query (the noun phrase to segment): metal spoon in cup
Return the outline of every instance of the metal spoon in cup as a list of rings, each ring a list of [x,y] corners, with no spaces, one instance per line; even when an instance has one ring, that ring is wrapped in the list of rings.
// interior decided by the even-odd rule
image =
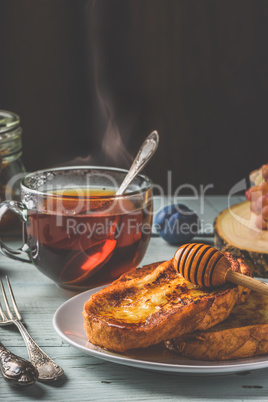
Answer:
[[[140,148],[137,155],[134,160],[128,172],[119,188],[116,192],[116,196],[122,195],[130,184],[142,169],[143,169],[155,152],[158,146],[159,140],[159,136],[157,131],[152,131],[146,139]]]

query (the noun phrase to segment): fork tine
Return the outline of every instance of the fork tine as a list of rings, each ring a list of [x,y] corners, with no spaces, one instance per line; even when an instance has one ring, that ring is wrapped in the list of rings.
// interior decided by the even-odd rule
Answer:
[[[0,304],[0,314],[3,321],[7,320],[7,319],[6,315],[5,315],[1,305],[1,301]]]
[[[10,319],[14,319],[13,315],[10,309],[8,301],[6,295],[5,290],[1,279],[0,281],[0,285],[2,292],[3,297],[7,312]]]
[[[22,318],[20,314],[19,310],[17,306],[13,292],[8,276],[6,276],[6,279],[10,295],[13,307],[16,314],[18,320],[21,320]]]

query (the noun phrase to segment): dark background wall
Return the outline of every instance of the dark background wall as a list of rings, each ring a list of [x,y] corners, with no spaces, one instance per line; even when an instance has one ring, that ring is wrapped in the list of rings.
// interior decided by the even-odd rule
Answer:
[[[128,167],[133,156],[147,134],[155,128],[159,131],[161,144],[157,154],[147,167],[146,172],[153,180],[166,188],[168,170],[172,171],[173,188],[184,183],[196,185],[213,183],[210,193],[227,193],[232,186],[268,160],[268,1],[162,0],[1,0],[0,5],[0,108],[15,111],[21,116],[23,130],[23,158],[28,171],[68,163],[79,156],[85,158],[81,163],[92,163]]]

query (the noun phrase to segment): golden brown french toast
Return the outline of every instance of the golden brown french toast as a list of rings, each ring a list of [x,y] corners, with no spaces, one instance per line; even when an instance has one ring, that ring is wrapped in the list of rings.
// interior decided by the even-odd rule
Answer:
[[[135,348],[142,348],[200,329],[204,330],[224,320],[230,313],[238,299],[247,295],[249,291],[239,286],[231,284],[226,284],[215,290],[204,289],[185,280],[175,269],[171,260],[166,262],[150,264],[141,268],[137,268],[123,275],[109,286],[95,294],[85,303],[83,314],[85,331],[89,341],[94,344],[112,350],[122,352]],[[239,270],[244,274],[250,275],[250,270],[241,262],[237,262],[230,254],[226,253],[231,262],[233,270]]]
[[[205,331],[199,331],[174,339],[165,342],[165,345],[171,350],[181,355],[192,359],[205,360],[219,360],[236,359],[266,354],[268,353],[268,297],[252,291],[247,300],[244,304],[236,305],[227,319],[213,327]]]

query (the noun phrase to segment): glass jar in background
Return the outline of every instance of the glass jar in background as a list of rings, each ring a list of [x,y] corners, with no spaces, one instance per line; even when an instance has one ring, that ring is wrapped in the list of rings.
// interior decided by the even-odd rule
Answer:
[[[7,200],[13,200],[20,201],[20,189],[19,184],[25,170],[24,166],[21,159],[22,151],[22,129],[20,125],[20,119],[18,115],[10,111],[0,110],[0,196],[1,202]],[[11,212],[6,214],[0,225],[0,231],[16,229],[18,225],[18,219],[14,213]]]

